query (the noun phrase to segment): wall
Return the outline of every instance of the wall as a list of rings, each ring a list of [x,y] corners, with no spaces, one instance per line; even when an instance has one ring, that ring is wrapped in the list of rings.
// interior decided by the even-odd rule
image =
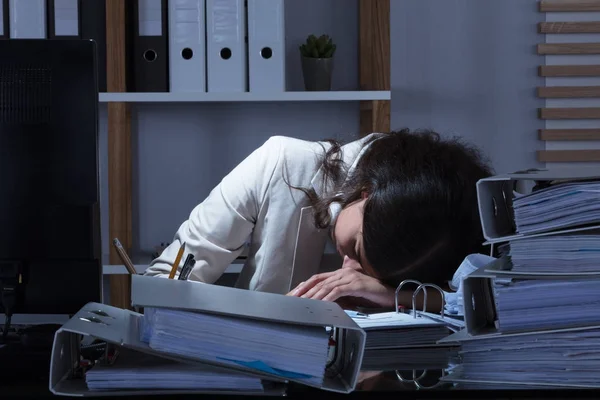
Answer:
[[[543,84],[535,71],[542,58],[535,55],[535,45],[540,41],[535,27],[542,17],[537,11],[534,0],[505,0],[498,2],[467,0],[391,0],[392,127],[431,128],[447,135],[460,135],[482,147],[489,154],[498,172],[504,172],[538,165],[535,161],[535,151],[544,147],[537,139],[537,130],[543,126],[535,112],[543,103],[535,97],[535,87]],[[358,133],[358,103],[325,103],[255,104],[148,104],[133,106],[134,197],[133,202],[133,262],[146,263],[155,245],[170,240],[179,225],[222,177],[246,155],[272,135],[280,134],[315,140],[329,137],[350,140]],[[338,44],[334,84],[334,89],[356,89],[358,79],[357,63],[358,17],[357,0],[286,0],[287,82],[288,90],[302,90],[302,83],[297,48],[309,33],[330,33]],[[106,151],[106,108],[104,104],[101,109],[101,150],[102,220],[104,253],[108,255],[108,193]]]
[[[497,173],[538,166],[535,151],[544,148],[544,143],[537,139],[537,129],[543,128],[543,122],[537,118],[537,109],[544,106],[543,101],[536,98],[535,88],[543,84],[543,79],[537,76],[537,67],[544,59],[536,54],[536,44],[543,40],[543,35],[537,34],[537,23],[543,21],[543,15],[537,12],[537,0],[504,0],[500,1],[444,0],[391,0],[392,123],[392,127],[429,128],[446,135],[459,135],[481,147],[490,156]]]

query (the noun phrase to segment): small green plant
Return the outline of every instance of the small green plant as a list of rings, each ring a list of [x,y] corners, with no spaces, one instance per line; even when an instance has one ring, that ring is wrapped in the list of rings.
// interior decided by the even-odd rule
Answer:
[[[322,35],[318,38],[314,35],[310,34],[305,43],[299,46],[300,51],[303,56],[309,58],[329,58],[333,57],[337,46],[333,43],[331,38],[327,35]]]

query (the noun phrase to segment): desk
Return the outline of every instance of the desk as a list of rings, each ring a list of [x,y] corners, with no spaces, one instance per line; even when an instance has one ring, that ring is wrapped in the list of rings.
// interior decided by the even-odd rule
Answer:
[[[483,398],[487,400],[498,399],[508,400],[514,398],[537,398],[586,399],[597,398],[597,391],[567,390],[524,390],[520,391],[512,390],[492,390],[486,391],[478,390],[474,391],[453,389],[446,385],[438,386],[434,389],[419,389],[412,383],[403,378],[398,379],[397,371],[366,371],[361,374],[361,380],[355,392],[347,395],[321,391],[307,387],[291,385],[286,398],[306,398],[317,397],[329,400],[336,398],[350,399],[378,397],[386,393],[401,395],[401,400],[416,398],[423,399],[428,398],[442,399]],[[69,397],[62,397],[54,396],[49,392],[47,380],[30,380],[24,379],[8,383],[0,380],[0,398],[58,398],[69,399]],[[222,396],[186,395],[176,396],[171,395],[167,396],[155,396],[156,398],[181,399],[241,399],[245,398],[254,399],[265,398],[261,396]],[[434,386],[437,382],[437,378],[442,374],[429,370],[427,375],[420,382],[429,386]],[[107,400],[126,399],[131,400],[148,399],[148,396],[112,396],[103,398]],[[401,376],[408,378],[412,375],[411,371],[402,371]]]

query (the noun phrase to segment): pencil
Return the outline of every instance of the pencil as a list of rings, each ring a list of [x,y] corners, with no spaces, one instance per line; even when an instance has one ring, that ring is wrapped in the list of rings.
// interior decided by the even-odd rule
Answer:
[[[118,238],[114,238],[113,241],[113,245],[114,245],[128,272],[132,275],[136,275],[138,273],[137,272],[132,262],[128,256]]]
[[[177,270],[182,257],[185,250],[186,243],[184,241],[181,246],[179,250],[176,258],[169,275],[169,279],[174,279]]]

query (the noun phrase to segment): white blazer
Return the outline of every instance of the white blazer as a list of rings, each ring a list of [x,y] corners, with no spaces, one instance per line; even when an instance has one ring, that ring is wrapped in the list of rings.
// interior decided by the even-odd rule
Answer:
[[[290,290],[294,254],[319,251],[318,260],[322,255],[328,232],[318,230],[313,223],[301,219],[312,218],[312,213],[301,212],[309,207],[308,198],[302,191],[290,188],[287,183],[297,187],[314,188],[318,196],[330,193],[331,185],[324,186],[320,159],[331,145],[326,142],[314,142],[279,136],[273,136],[239,164],[213,189],[205,200],[194,208],[189,217],[176,232],[173,243],[165,249],[159,258],[155,259],[144,274],[153,276],[168,277],[181,243],[186,242],[186,251],[178,267],[178,274],[188,253],[194,254],[196,262],[189,279],[213,284],[232,262],[243,251],[245,243],[250,239],[249,253],[236,285],[240,288],[284,294]],[[342,146],[342,159],[350,174],[366,148],[363,144],[371,135]],[[303,271],[294,271],[294,275],[302,275]]]

